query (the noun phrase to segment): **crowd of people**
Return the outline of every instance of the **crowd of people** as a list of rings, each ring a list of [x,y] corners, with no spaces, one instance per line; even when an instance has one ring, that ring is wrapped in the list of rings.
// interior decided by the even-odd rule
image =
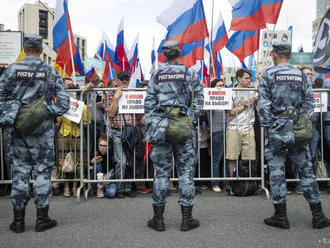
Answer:
[[[123,149],[121,132],[126,125],[135,125],[143,134],[145,130],[145,116],[141,114],[126,114],[122,115],[118,113],[118,103],[124,88],[128,87],[129,81],[129,74],[123,71],[119,74],[118,78],[109,82],[107,87],[115,90],[102,90],[106,84],[96,75],[83,86],[77,86],[71,78],[63,78],[64,85],[68,92],[70,97],[84,102],[83,113],[83,130],[79,130],[81,126],[61,116],[56,119],[56,134],[55,138],[56,150],[56,161],[52,177],[54,179],[63,179],[68,180],[63,183],[53,182],[53,190],[55,195],[63,194],[65,197],[76,196],[77,192],[77,181],[80,177],[80,134],[84,132],[83,139],[84,177],[93,180],[120,179],[152,179],[154,175],[153,166],[149,156],[151,149],[151,145],[140,139],[140,146],[143,154],[135,158],[135,163],[131,164],[126,159],[127,150]],[[254,170],[260,169],[260,126],[258,122],[256,107],[258,81],[252,85],[252,75],[249,70],[242,68],[236,71],[236,84],[233,96],[233,108],[229,111],[220,110],[202,111],[199,120],[199,156],[196,162],[195,177],[196,193],[209,188],[218,193],[225,189],[228,194],[233,194],[228,180],[198,181],[198,178],[208,177],[219,178],[236,176],[238,160],[249,160]],[[106,197],[111,198],[136,197],[136,192],[147,193],[151,192],[152,182],[122,183],[93,183],[92,186],[98,198]],[[321,165],[322,150],[327,171],[323,175],[329,171],[328,147],[327,142],[323,142],[324,145],[321,150],[321,114],[315,112],[313,116],[313,138],[310,144],[315,173]],[[312,68],[302,66],[298,68],[305,73],[313,83],[313,89],[322,88],[322,78],[313,79],[314,75]],[[72,159],[75,164],[74,169],[69,172],[62,170],[62,165],[69,153],[73,154]],[[287,158],[287,178],[297,178],[297,173],[289,158]],[[211,88],[226,88],[226,83],[221,79],[213,79],[210,83]],[[299,183],[293,183],[288,192],[292,190],[298,193],[302,193]],[[147,88],[149,80],[145,80],[137,87]],[[171,182],[171,188],[175,191],[177,184]],[[5,143],[7,133],[3,132],[3,140]],[[330,192],[330,183],[324,187]],[[2,176],[10,179],[9,172]],[[328,124],[323,115],[324,127]],[[7,163],[4,172],[10,171]],[[172,175],[176,176],[175,169]],[[326,134],[323,139],[326,141]]]
[[[101,180],[110,179],[152,179],[154,175],[152,163],[149,157],[151,150],[151,145],[142,140],[140,145],[143,149],[143,155],[132,164],[127,163],[125,152],[122,143],[121,130],[127,125],[135,125],[144,133],[145,127],[145,116],[141,114],[126,114],[122,115],[118,113],[118,102],[122,94],[122,89],[128,87],[129,81],[129,73],[122,71],[115,80],[109,81],[107,88],[116,88],[116,90],[100,90],[105,87],[105,83],[96,75],[83,86],[77,86],[71,78],[63,78],[64,85],[68,92],[70,97],[84,102],[82,122],[84,127],[81,131],[79,125],[61,116],[56,119],[57,132],[55,137],[56,151],[56,162],[53,173],[53,179],[66,179],[64,183],[53,182],[53,190],[55,195],[62,194],[66,197],[77,194],[77,181],[80,177],[80,134],[84,132],[83,144],[84,170],[85,177],[94,180]],[[241,68],[236,71],[236,84],[235,89],[243,89],[233,92],[233,108],[229,111],[220,110],[204,111],[200,114],[199,133],[199,162],[196,161],[195,178],[211,177],[215,178],[236,176],[238,160],[247,160],[252,162],[252,166],[258,169],[260,164],[260,129],[256,111],[257,91],[258,81],[252,85],[252,73],[247,69]],[[111,198],[135,197],[136,192],[149,193],[152,187],[151,182],[140,182],[134,183],[127,182],[123,183],[92,183],[98,198],[106,197]],[[313,116],[313,138],[310,144],[315,173],[321,165],[324,171],[325,164],[327,170],[323,175],[329,171],[328,144],[324,134],[324,145],[321,150],[321,124],[326,128],[327,120],[322,116],[325,123],[321,123],[321,115],[315,112]],[[218,193],[224,188],[228,194],[233,194],[227,180],[201,181],[196,179],[196,193],[209,188]],[[314,89],[322,88],[323,79],[319,78],[314,80],[313,69],[303,66],[297,67],[308,76],[313,84]],[[60,170],[68,152],[72,154],[75,165],[74,170],[67,172]],[[289,158],[287,158],[287,178],[296,178],[297,173]],[[211,88],[226,88],[226,83],[221,79],[213,79],[210,83]],[[297,183],[292,185],[291,189],[298,193],[302,193],[301,186]],[[6,175],[1,175],[7,179],[10,179],[8,163],[4,169]],[[147,88],[149,80],[145,80],[137,87]],[[324,165],[320,164],[322,150],[323,151]],[[5,144],[7,133],[3,131],[3,140]],[[171,182],[171,188],[175,191],[176,185]],[[325,187],[330,193],[330,182]],[[257,90],[252,90],[243,91],[248,88]],[[85,169],[89,163],[89,170]],[[176,176],[175,171],[172,176]]]

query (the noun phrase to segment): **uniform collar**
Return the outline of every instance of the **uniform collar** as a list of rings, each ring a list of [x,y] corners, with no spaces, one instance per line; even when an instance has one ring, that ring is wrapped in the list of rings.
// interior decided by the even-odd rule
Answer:
[[[167,64],[172,65],[183,65],[183,63],[181,62],[170,62]]]
[[[25,60],[32,61],[41,61],[40,57],[32,56],[26,56]]]

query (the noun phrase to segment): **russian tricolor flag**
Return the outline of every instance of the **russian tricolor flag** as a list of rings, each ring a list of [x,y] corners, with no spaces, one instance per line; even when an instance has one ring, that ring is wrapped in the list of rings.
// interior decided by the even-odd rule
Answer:
[[[151,54],[151,65],[154,66],[155,64],[156,58],[155,43],[155,39],[153,36],[153,44]]]
[[[139,34],[138,34],[135,39],[133,43],[132,48],[131,48],[129,57],[128,57],[130,69],[130,75],[134,72],[138,64],[138,58],[139,60],[138,53],[138,46]]]
[[[55,12],[53,32],[53,46],[55,51],[58,55],[56,61],[62,68],[65,68],[65,73],[71,76],[73,72],[73,66],[74,70],[84,76],[84,69],[81,60],[78,48],[74,42],[73,38],[73,34],[71,26],[69,14],[67,5],[66,0],[57,0]],[[72,49],[72,55],[70,54]],[[72,65],[72,60],[73,62],[74,65]]]
[[[104,81],[107,83],[110,80],[114,79],[119,72],[120,71],[120,67],[115,64],[114,61],[115,54],[113,45],[111,44],[110,40],[105,33],[104,33],[98,46],[97,49],[96,53],[94,57],[106,62],[106,64],[102,79]]]
[[[213,61],[216,61],[217,59],[218,54],[223,47],[227,44],[228,38],[227,32],[225,27],[223,19],[221,14],[220,12],[218,20],[216,24],[213,29],[213,32],[214,36],[212,42],[212,46],[213,52],[212,50]]]
[[[262,0],[229,0],[233,8],[232,13],[232,19],[230,31],[231,30],[237,31],[258,30],[266,28],[266,22],[263,11],[262,4]]]
[[[156,18],[158,22],[166,27],[168,31],[165,40],[176,40],[179,42],[182,53],[182,62],[187,66],[191,66],[196,64],[196,60],[203,60],[204,50],[204,39],[208,37],[208,33],[206,21],[203,4],[202,0],[175,0],[168,9],[165,10],[161,15]],[[160,61],[163,60],[161,53],[159,53]]]
[[[95,68],[93,67],[89,67],[91,68],[87,69],[86,73],[85,71],[85,76],[87,79],[91,79],[96,73]]]
[[[257,31],[238,31],[233,34],[230,38],[226,46],[227,49],[238,57],[241,63],[247,56],[248,56],[252,54],[259,49],[259,38],[260,34],[259,30],[255,30]]]
[[[283,1],[284,0],[262,0],[262,3],[261,8],[264,15],[265,20],[267,23],[276,24],[279,16]]]
[[[165,41],[165,39],[163,39],[160,43],[160,44],[157,50],[158,56],[158,62],[161,64],[165,64],[166,60],[166,58],[161,48]]]
[[[121,19],[118,29],[117,38],[117,42],[115,51],[115,55],[114,62],[124,71],[129,71],[130,67],[129,66],[129,62],[127,56],[125,47],[124,34],[124,18]]]
[[[222,58],[220,52],[221,51],[217,52],[216,57],[215,63],[216,77],[220,79],[223,74],[223,67]]]

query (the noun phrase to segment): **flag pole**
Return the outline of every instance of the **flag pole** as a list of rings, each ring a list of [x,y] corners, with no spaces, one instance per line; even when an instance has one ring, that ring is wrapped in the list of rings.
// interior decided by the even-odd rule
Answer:
[[[113,78],[114,80],[113,76],[110,62],[108,62],[109,66],[109,72],[112,80]]]
[[[213,75],[215,76],[216,75],[215,72],[215,68],[213,54],[213,48],[212,44],[213,38],[213,30],[214,14],[214,0],[212,0],[212,10],[211,27],[211,39],[209,40],[210,52],[210,59],[209,63],[212,64]],[[211,67],[210,65],[209,68]]]
[[[72,66],[73,78],[74,82],[76,81],[75,78],[75,68],[74,64],[73,55],[72,47],[71,38],[74,38],[72,37],[71,36],[69,29],[68,31],[69,40],[69,44],[71,59]]]
[[[62,78],[63,77],[64,78],[66,74],[66,65],[64,65],[63,74]]]

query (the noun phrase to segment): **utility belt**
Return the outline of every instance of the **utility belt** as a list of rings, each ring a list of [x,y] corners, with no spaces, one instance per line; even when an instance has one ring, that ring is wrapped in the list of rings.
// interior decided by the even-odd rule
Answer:
[[[165,108],[158,111],[158,113],[166,114],[170,113],[170,116],[173,117],[184,117],[188,115],[181,112],[180,111],[180,107],[173,107],[171,110],[171,107],[165,107]]]

